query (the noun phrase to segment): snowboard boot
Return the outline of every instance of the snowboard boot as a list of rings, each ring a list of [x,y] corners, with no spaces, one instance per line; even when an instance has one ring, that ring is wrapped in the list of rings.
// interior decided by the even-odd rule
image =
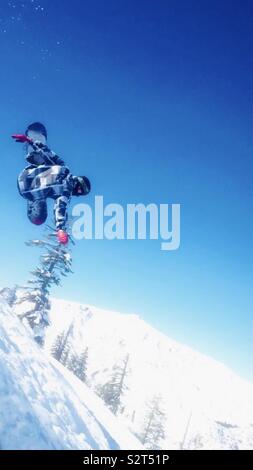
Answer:
[[[27,203],[27,215],[29,219],[32,223],[36,225],[40,225],[44,223],[46,221],[47,217],[47,204],[45,199],[41,199],[33,201],[28,200]]]

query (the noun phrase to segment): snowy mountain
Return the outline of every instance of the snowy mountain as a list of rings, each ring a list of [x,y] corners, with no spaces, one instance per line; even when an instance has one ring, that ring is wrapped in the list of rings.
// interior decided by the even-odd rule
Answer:
[[[222,364],[170,339],[147,324],[137,316],[102,310],[94,307],[56,299],[52,301],[51,324],[47,332],[46,349],[49,354],[61,334],[66,340],[68,353],[79,355],[85,350],[88,356],[86,376],[86,381],[91,389],[102,392],[110,405],[110,401],[105,392],[113,381],[117,370],[122,371],[122,364],[126,366],[126,373],[124,377],[124,387],[117,413],[117,420],[128,426],[149,448],[176,449],[253,449],[253,385],[243,380]]]
[[[52,358],[47,356],[45,352],[39,348],[15,314],[9,308],[4,300],[0,300],[0,449],[86,449],[142,449],[141,444],[111,412],[106,408],[102,402],[89,388],[58,362]]]
[[[170,339],[147,324],[139,316],[123,314],[63,300],[53,299],[50,315],[51,325],[47,330],[44,351],[37,346],[26,327],[16,317],[29,306],[23,304],[10,309],[3,299],[0,304],[0,449],[141,449],[142,445],[150,449],[253,449],[253,385],[243,380],[222,364]],[[52,351],[57,360],[52,357]]]

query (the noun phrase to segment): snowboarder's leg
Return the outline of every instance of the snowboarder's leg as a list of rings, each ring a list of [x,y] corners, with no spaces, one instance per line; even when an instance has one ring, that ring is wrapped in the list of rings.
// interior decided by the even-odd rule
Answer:
[[[47,203],[45,199],[39,199],[32,201],[28,200],[27,205],[27,215],[29,219],[32,223],[36,225],[40,225],[44,223],[46,221],[47,217]]]
[[[70,199],[66,196],[59,196],[59,197],[55,199],[54,211],[55,219],[55,223],[57,231],[57,236],[58,242],[64,245],[68,244],[68,234],[66,231],[66,225],[68,217],[67,210],[68,204]]]
[[[55,221],[56,229],[59,230],[65,230],[68,217],[67,210],[69,199],[67,196],[59,196],[59,197],[55,199],[54,210]]]

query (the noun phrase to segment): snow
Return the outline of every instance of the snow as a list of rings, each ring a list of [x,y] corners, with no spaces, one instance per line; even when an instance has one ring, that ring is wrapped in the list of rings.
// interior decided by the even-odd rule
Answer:
[[[0,300],[0,448],[5,450],[58,449],[141,449],[141,444],[111,412],[106,408],[101,400],[83,383],[52,358],[39,348],[30,336],[28,331],[15,314],[9,308],[4,300]]]
[[[88,305],[53,298],[50,316],[51,324],[47,331],[44,352],[36,345],[16,315],[22,313],[20,305],[15,307],[15,315],[3,301],[0,305],[0,449],[142,449],[137,437],[143,433],[143,423],[147,414],[148,405],[154,396],[161,395],[165,436],[158,445],[163,449],[253,449],[253,385],[239,377],[224,365],[166,336],[153,328],[137,315],[109,311]],[[68,330],[71,353],[82,354],[88,347],[87,386],[49,355],[57,335]],[[110,380],[114,366],[120,363],[129,354],[129,368],[125,383],[126,389],[122,398],[122,408],[116,417],[109,411],[95,393],[96,389]]]
[[[117,418],[136,434],[140,434],[142,424],[146,411],[146,405],[156,393],[162,396],[166,419],[166,436],[162,444],[163,449],[177,449],[182,447],[190,449],[253,449],[253,385],[239,377],[224,365],[198,352],[167,337],[150,326],[137,316],[103,310],[95,307],[53,298],[50,317],[51,323],[46,336],[46,348],[49,353],[56,336],[72,324],[70,338],[72,350],[79,353],[87,347],[89,360],[87,373],[89,386],[94,390],[99,385],[103,384],[110,378],[113,366],[121,361],[128,353],[130,358],[130,367],[127,383],[128,388],[123,398],[124,413]],[[189,422],[189,430],[185,432]]]

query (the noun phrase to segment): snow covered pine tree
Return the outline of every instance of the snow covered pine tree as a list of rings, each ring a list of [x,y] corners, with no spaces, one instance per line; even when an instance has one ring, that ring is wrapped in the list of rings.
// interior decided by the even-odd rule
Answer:
[[[28,285],[21,288],[21,295],[15,304],[25,304],[25,310],[19,316],[30,328],[33,332],[34,338],[42,347],[44,343],[45,329],[49,324],[48,313],[50,309],[50,303],[49,298],[50,290],[53,285],[60,285],[61,276],[67,276],[71,272],[72,259],[70,251],[64,245],[60,244],[56,241],[52,241],[53,236],[55,239],[55,233],[49,232],[45,240],[33,240],[26,243],[28,246],[44,248],[45,252],[41,255],[39,264],[34,271],[31,272],[32,278],[28,281]]]
[[[109,381],[102,385],[99,384],[96,388],[96,392],[112,412],[116,415],[120,412],[122,412],[122,398],[125,392],[128,388],[126,384],[126,380],[128,376],[129,370],[129,362],[130,356],[128,353],[123,359],[120,364],[114,365],[113,370],[113,374],[109,380]]]
[[[80,354],[76,354],[78,353],[73,352],[68,359],[67,364],[67,368],[75,374],[81,381],[86,382],[87,365],[88,357],[88,348],[87,348]]]
[[[68,328],[67,331],[63,331],[59,334],[57,336],[52,346],[51,351],[52,356],[57,360],[64,365],[66,365],[69,357],[71,345],[70,338],[72,336],[73,332],[73,321]]]
[[[145,415],[142,432],[137,434],[145,448],[152,450],[157,450],[161,449],[160,445],[160,441],[164,439],[165,435],[166,415],[163,409],[163,399],[159,394],[154,396],[147,405],[147,414]]]

